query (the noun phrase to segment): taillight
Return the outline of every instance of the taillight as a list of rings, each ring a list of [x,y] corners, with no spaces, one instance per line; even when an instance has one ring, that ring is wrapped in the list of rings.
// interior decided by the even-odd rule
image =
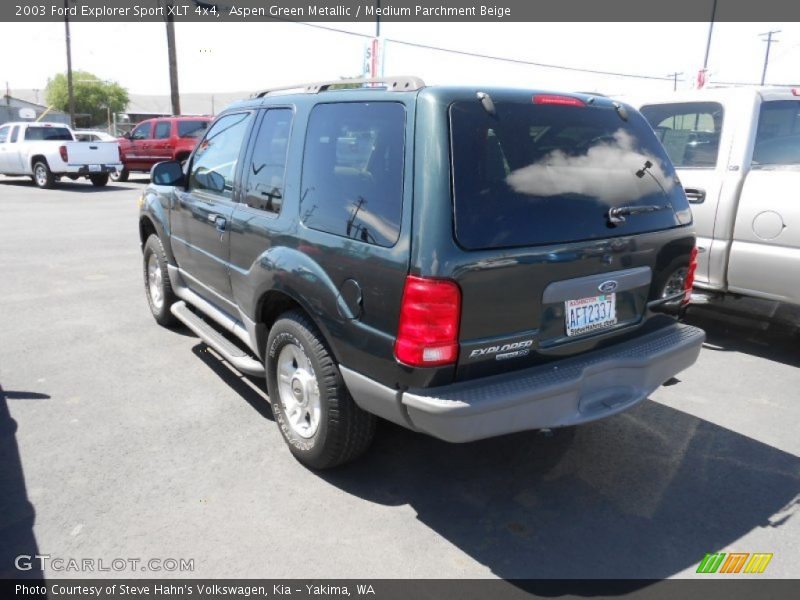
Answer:
[[[59,147],[59,148],[60,157],[65,163],[68,162],[68,155],[67,146],[63,145]]]
[[[543,94],[533,96],[532,101],[534,104],[543,105],[560,105],[585,107],[586,103],[581,99],[569,96]]]
[[[690,259],[684,286],[684,297],[681,303],[685,305],[690,302],[697,265],[697,259],[698,251],[697,247],[693,247],[690,255]]]
[[[395,347],[395,355],[398,361],[411,366],[435,366],[455,363],[458,355],[458,333],[461,305],[461,294],[458,285],[451,281],[407,276],[402,299],[398,331]]]

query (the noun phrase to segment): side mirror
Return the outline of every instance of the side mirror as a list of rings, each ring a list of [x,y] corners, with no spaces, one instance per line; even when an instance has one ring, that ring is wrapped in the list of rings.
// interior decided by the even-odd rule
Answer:
[[[122,136],[125,139],[130,140],[132,139],[132,135],[131,132],[124,132]]]
[[[185,178],[181,163],[177,161],[166,161],[154,165],[151,170],[151,180],[155,185],[172,186],[179,186],[184,184]]]

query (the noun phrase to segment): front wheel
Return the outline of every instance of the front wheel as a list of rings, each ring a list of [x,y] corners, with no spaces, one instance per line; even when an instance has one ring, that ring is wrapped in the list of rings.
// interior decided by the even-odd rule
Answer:
[[[46,162],[42,160],[35,163],[33,167],[33,181],[40,189],[47,189],[53,187],[55,180],[54,176]]]
[[[144,283],[148,304],[151,312],[156,321],[163,326],[168,326],[174,324],[176,319],[169,308],[178,300],[172,289],[167,268],[167,261],[163,246],[157,234],[151,234],[145,244],[143,252]]]
[[[303,313],[293,310],[280,318],[271,329],[267,344],[266,368],[268,391],[276,422],[292,454],[303,464],[313,469],[326,469],[352,461],[368,449],[374,435],[376,418],[357,406],[348,392],[337,365],[317,329]]]

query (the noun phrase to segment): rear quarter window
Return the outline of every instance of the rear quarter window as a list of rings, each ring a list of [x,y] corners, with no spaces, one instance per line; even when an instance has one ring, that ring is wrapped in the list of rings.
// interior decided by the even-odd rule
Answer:
[[[198,138],[202,136],[209,125],[206,121],[178,121],[178,136],[184,138]]]
[[[477,102],[456,102],[450,108],[452,173],[456,239],[466,249],[501,248],[592,240],[665,229],[692,222],[688,205],[670,162],[646,121],[635,111],[629,110],[627,122],[610,106],[569,106],[495,102],[495,115],[490,114]],[[655,205],[662,209],[629,216],[623,226],[609,228],[609,211],[613,206]]]
[[[405,107],[397,102],[348,102],[317,105],[310,114],[305,145],[301,189],[301,217],[304,224],[310,228],[371,244],[388,247],[393,246],[399,237],[402,208],[405,122]]]

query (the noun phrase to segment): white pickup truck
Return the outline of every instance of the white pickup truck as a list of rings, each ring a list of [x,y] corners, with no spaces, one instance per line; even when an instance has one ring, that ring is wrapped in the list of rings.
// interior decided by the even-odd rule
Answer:
[[[780,88],[711,88],[671,93],[635,102],[656,132],[675,166],[692,208],[697,235],[698,259],[692,301],[800,327],[800,89]]]
[[[94,186],[106,186],[110,173],[122,170],[119,146],[117,141],[91,142],[78,142],[69,127],[60,123],[34,122],[12,122],[0,125],[0,174],[14,176],[29,176],[39,188],[50,188],[62,175],[76,181],[79,177],[87,177]]]

